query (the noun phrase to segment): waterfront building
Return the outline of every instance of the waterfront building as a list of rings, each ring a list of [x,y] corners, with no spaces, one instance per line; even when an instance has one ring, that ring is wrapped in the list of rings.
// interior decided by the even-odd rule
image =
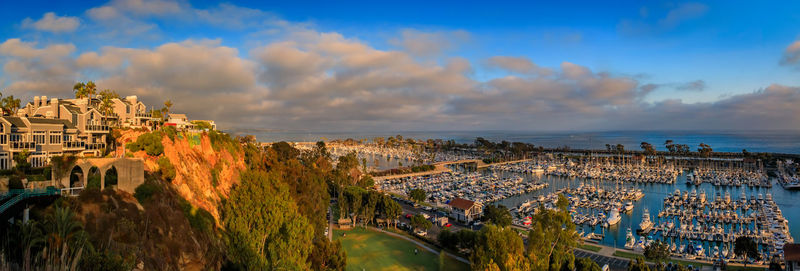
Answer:
[[[463,221],[468,223],[479,219],[482,213],[482,204],[478,202],[456,197],[447,204],[452,208],[452,215],[455,219],[459,221]]]

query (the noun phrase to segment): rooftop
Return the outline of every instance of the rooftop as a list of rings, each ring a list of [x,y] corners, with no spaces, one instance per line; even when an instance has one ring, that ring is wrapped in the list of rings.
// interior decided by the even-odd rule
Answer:
[[[449,202],[448,205],[452,206],[454,208],[465,210],[472,208],[475,204],[475,202],[473,201],[468,200],[460,198],[455,198]]]

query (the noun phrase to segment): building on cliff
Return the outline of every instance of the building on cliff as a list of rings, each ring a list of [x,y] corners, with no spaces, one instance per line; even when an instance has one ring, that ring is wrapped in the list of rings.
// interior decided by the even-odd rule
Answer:
[[[0,116],[0,170],[9,169],[14,166],[13,158],[16,154],[27,151],[30,155],[29,160],[32,167],[42,167],[49,164],[49,158],[56,155],[69,154],[79,156],[100,156],[106,148],[106,143],[112,126],[116,126],[136,128],[155,128],[160,119],[153,117],[151,113],[146,111],[146,106],[134,96],[111,99],[111,106],[101,106],[102,101],[98,98],[61,99],[55,98],[48,100],[46,96],[35,96],[32,102],[26,103],[23,108],[19,109],[16,116]]]

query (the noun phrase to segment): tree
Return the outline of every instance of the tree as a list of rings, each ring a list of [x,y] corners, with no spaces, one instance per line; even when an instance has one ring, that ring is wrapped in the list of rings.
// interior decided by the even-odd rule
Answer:
[[[301,270],[308,269],[307,259],[311,249],[313,229],[306,219],[298,211],[296,204],[292,199],[287,185],[279,181],[278,176],[258,171],[245,171],[241,176],[241,183],[232,190],[228,199],[223,205],[223,224],[227,230],[226,239],[229,249],[230,260],[242,269],[254,270],[252,269],[269,270],[284,269]]]
[[[676,150],[676,145],[675,145],[673,140],[667,139],[664,144],[665,148],[670,152],[668,153],[674,153]]]
[[[492,223],[499,226],[504,227],[511,225],[513,219],[510,212],[505,205],[496,205],[488,204],[484,210],[484,213],[482,219],[483,221]]]
[[[669,245],[659,240],[658,240],[646,246],[644,252],[644,256],[649,260],[655,262],[663,262],[668,259],[669,259],[670,255]]]
[[[531,229],[528,234],[528,258],[532,269],[537,270],[560,270],[564,268],[572,270],[574,263],[574,255],[572,252],[578,241],[577,235],[575,231],[575,225],[572,223],[568,209],[568,200],[563,195],[559,195],[555,210],[547,209],[540,207],[539,212],[533,215],[532,220]]]
[[[643,258],[639,257],[638,257],[634,260],[630,260],[628,266],[628,271],[650,271],[649,267],[646,263]]]
[[[578,271],[600,271],[601,267],[595,262],[588,258],[577,258],[575,262],[575,270]]]
[[[364,208],[363,201],[363,195],[367,192],[362,188],[354,186],[349,186],[344,189],[344,199],[343,203],[345,208],[341,208],[340,204],[340,210],[345,214],[349,214],[352,220],[352,224],[354,227],[358,217],[361,213],[361,209]]]
[[[75,93],[75,98],[81,99],[79,98],[84,98],[87,96],[86,92],[86,84],[82,82],[78,82],[73,86],[73,90]]]
[[[173,107],[173,102],[172,104],[171,100],[166,100],[164,103],[164,109],[165,113],[164,115],[167,119],[169,116],[169,115],[172,105]]]
[[[346,262],[346,251],[341,246],[341,242],[338,240],[332,242],[325,238],[317,238],[314,242],[313,250],[309,258],[310,263],[313,270],[336,270],[340,271],[345,270]]]
[[[3,113],[5,115],[12,115],[12,116],[16,115],[19,108],[21,104],[21,100],[20,99],[16,99],[13,95],[8,95],[10,96],[5,97],[0,100],[0,107],[2,107]]]
[[[704,157],[709,157],[713,151],[713,150],[709,145],[704,143],[700,143],[699,145],[698,152]]]
[[[734,248],[734,252],[737,256],[746,258],[744,263],[746,267],[746,265],[749,257],[755,260],[760,260],[760,255],[758,251],[758,245],[752,238],[744,236],[740,236],[735,239]]]
[[[426,230],[426,231],[432,227],[432,223],[426,219],[425,218],[425,217],[419,214],[417,214],[411,217],[411,225],[416,228]]]
[[[646,155],[654,155],[655,153],[655,149],[652,144],[651,144],[647,142],[641,142],[640,146],[643,151],[645,154]]]
[[[100,92],[101,101],[100,106],[100,110],[104,115],[105,117],[109,117],[113,112],[113,106],[114,104],[112,99],[119,98],[119,96],[115,91],[108,89],[107,89]]]
[[[398,217],[402,214],[402,207],[397,202],[393,200],[390,196],[384,195],[382,198],[380,211],[384,218],[394,222],[392,226],[396,226],[396,221]]]
[[[419,203],[424,201],[426,197],[426,193],[423,189],[415,188],[417,189],[413,189],[408,192],[409,197],[416,202]]]
[[[472,254],[470,258],[473,270],[485,270],[494,268],[505,271],[510,270],[529,270],[529,261],[524,255],[524,246],[522,238],[517,234],[515,230],[509,227],[500,227],[490,224],[486,224],[480,231]]]

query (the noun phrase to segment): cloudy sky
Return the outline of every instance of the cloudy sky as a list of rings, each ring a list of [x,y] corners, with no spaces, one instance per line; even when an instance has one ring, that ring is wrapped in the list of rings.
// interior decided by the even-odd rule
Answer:
[[[101,89],[112,89],[123,95],[137,95],[146,103],[160,107],[167,98],[174,102],[173,111],[184,112],[194,119],[215,119],[222,128],[356,131],[461,130],[493,129],[545,131],[586,130],[750,130],[755,129],[800,130],[800,16],[798,3],[775,2],[753,7],[752,2],[665,2],[615,1],[613,6],[601,2],[541,3],[472,3],[460,1],[341,2],[337,1],[211,2],[151,0],[67,1],[56,2],[0,0],[0,85],[3,95],[15,95],[28,102],[33,96],[70,97],[75,81],[95,80]]]

